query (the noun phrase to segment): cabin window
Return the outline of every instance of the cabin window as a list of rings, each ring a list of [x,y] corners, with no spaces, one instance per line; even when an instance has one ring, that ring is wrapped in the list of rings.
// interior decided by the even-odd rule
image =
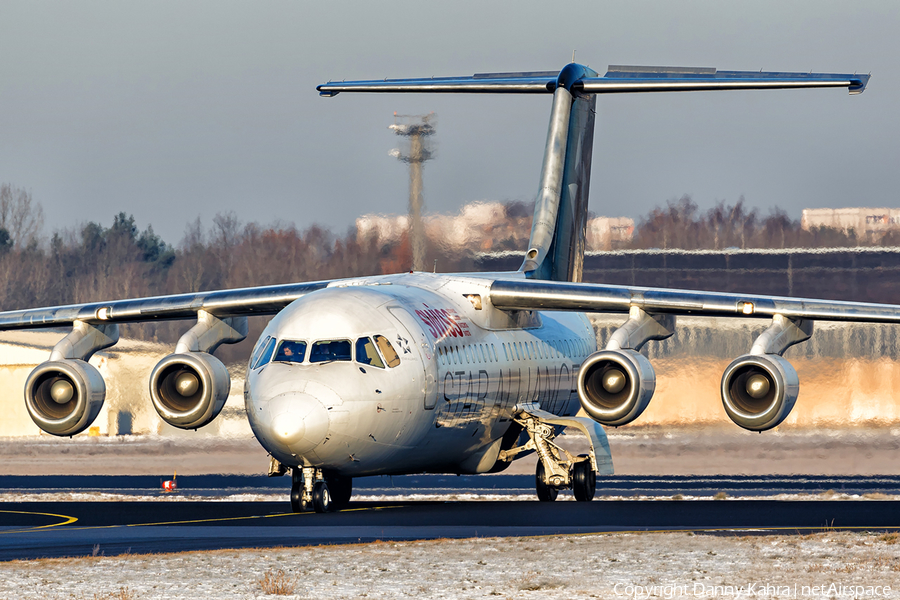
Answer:
[[[356,353],[356,361],[360,363],[378,368],[384,368],[384,363],[379,355],[375,345],[371,338],[365,337],[357,340],[355,349]]]
[[[517,360],[521,360],[520,353],[520,343],[514,343],[513,346],[514,352],[515,350],[515,355]]]
[[[529,342],[530,352],[529,358],[537,358],[537,353],[535,347],[534,342]]]
[[[381,335],[376,335],[374,338],[377,346],[385,360],[388,367],[393,368],[400,364],[400,360],[399,356],[387,338]]]
[[[486,349],[485,345],[479,345],[483,362],[489,362],[489,356],[487,352],[486,353]]]
[[[273,338],[269,338],[258,358],[257,362],[251,367],[254,369],[261,367],[265,365],[270,361],[274,348],[276,340]]]
[[[505,360],[508,361],[510,360],[508,349],[506,344],[504,343],[502,346],[504,352]]]
[[[309,362],[314,363],[343,362],[351,361],[351,344],[349,340],[320,340],[313,344],[310,351]]]
[[[491,349],[493,352],[494,357],[495,361],[499,362],[499,360],[497,352],[495,347],[494,344],[491,344]]]
[[[275,362],[294,363],[302,363],[305,356],[307,344],[303,341],[283,340],[279,345],[274,357],[272,360]]]
[[[470,351],[470,350],[468,346],[464,346],[464,351],[466,362],[467,364],[475,361],[471,358]]]

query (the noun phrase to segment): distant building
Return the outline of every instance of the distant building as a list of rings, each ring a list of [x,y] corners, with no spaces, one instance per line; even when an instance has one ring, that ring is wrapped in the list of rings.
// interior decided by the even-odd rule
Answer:
[[[426,236],[430,244],[443,246],[445,250],[458,251],[468,249],[484,252],[514,249],[526,250],[531,228],[531,215],[521,216],[508,214],[506,205],[499,202],[473,202],[463,206],[458,215],[431,215],[424,218]],[[618,249],[631,240],[634,233],[634,220],[626,217],[597,217],[588,221],[586,229],[586,245],[588,250],[607,250]],[[399,242],[407,230],[409,221],[407,215],[363,215],[356,220],[357,238],[360,243],[374,240],[379,244],[390,244]]]
[[[802,213],[801,226],[804,230],[811,230],[818,227],[827,227],[839,229],[845,232],[854,231],[858,237],[878,239],[889,231],[900,230],[900,209],[896,208],[855,208],[822,209],[804,209]]]
[[[634,219],[625,217],[598,217],[588,220],[586,231],[586,242],[587,250],[596,251],[616,250],[621,248],[632,240],[635,228]]]

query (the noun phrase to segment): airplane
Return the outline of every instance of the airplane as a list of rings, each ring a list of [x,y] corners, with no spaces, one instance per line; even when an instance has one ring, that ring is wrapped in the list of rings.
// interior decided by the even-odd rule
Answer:
[[[352,495],[352,478],[383,474],[444,473],[497,473],[527,454],[537,453],[535,485],[539,501],[554,501],[561,490],[571,489],[578,502],[593,499],[598,476],[613,474],[613,462],[604,428],[632,423],[648,407],[657,381],[652,364],[639,350],[648,342],[672,336],[678,315],[769,319],[769,327],[724,370],[720,389],[725,412],[739,427],[760,432],[778,426],[792,411],[800,389],[796,371],[782,355],[787,348],[811,338],[814,320],[900,323],[900,306],[810,299],[581,283],[596,99],[606,93],[817,88],[847,88],[851,94],[863,93],[870,75],[727,71],[705,68],[611,66],[604,76],[573,62],[557,72],[490,73],[464,77],[329,82],[316,87],[323,97],[353,92],[396,93],[515,93],[552,95],[552,106],[529,246],[516,272],[450,274],[413,272],[0,312],[0,330],[72,327],[27,379],[24,392],[28,413],[43,432],[68,437],[85,430],[97,416],[105,397],[105,384],[98,370],[87,362],[94,353],[117,343],[120,323],[171,320],[196,321],[150,373],[150,398],[161,419],[174,427],[197,430],[217,418],[231,390],[228,370],[213,354],[220,345],[245,339],[248,315],[274,315],[252,350],[244,385],[245,410],[254,435],[270,455],[269,475],[291,474],[291,510],[325,512],[346,505]],[[586,312],[619,313],[626,317],[604,348],[599,348]],[[589,453],[577,456],[559,445],[558,436],[567,426],[583,432],[589,442]]]

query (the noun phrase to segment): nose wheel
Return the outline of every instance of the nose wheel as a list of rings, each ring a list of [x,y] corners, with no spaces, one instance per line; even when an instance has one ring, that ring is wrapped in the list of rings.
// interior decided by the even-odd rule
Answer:
[[[292,481],[290,497],[292,511],[298,513],[313,510],[318,513],[330,512],[348,502],[352,491],[352,478],[332,476],[326,478],[320,469],[295,467],[291,469]]]
[[[312,496],[313,504],[315,512],[320,513],[330,512],[333,503],[329,488],[325,481],[318,481],[314,484]]]

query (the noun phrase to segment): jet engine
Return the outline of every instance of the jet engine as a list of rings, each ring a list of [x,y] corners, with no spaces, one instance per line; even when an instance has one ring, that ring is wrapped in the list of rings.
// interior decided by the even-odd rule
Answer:
[[[216,418],[224,406],[230,390],[230,378],[226,368],[220,360],[210,354],[201,352],[188,352],[169,355],[160,361],[153,370],[150,379],[150,391],[154,407],[162,419],[170,425],[183,429],[196,429],[206,425]]]
[[[65,359],[45,362],[37,366],[26,379],[25,396],[27,410],[32,419],[43,432],[59,436],[71,436],[82,432],[94,421],[101,409],[105,398],[106,388],[104,380],[96,368],[83,360]]]
[[[795,370],[787,360],[776,354],[762,354],[760,355],[744,355],[734,360],[726,369],[722,377],[721,392],[724,408],[730,419],[739,426],[752,431],[764,431],[775,427],[787,417],[795,404],[799,390],[799,381]]]
[[[603,350],[592,355],[585,360],[578,373],[578,393],[582,406],[589,416],[603,425],[614,426],[626,424],[636,419],[647,407],[654,392],[656,380],[654,370],[648,359],[634,350],[626,349],[618,350]]]

